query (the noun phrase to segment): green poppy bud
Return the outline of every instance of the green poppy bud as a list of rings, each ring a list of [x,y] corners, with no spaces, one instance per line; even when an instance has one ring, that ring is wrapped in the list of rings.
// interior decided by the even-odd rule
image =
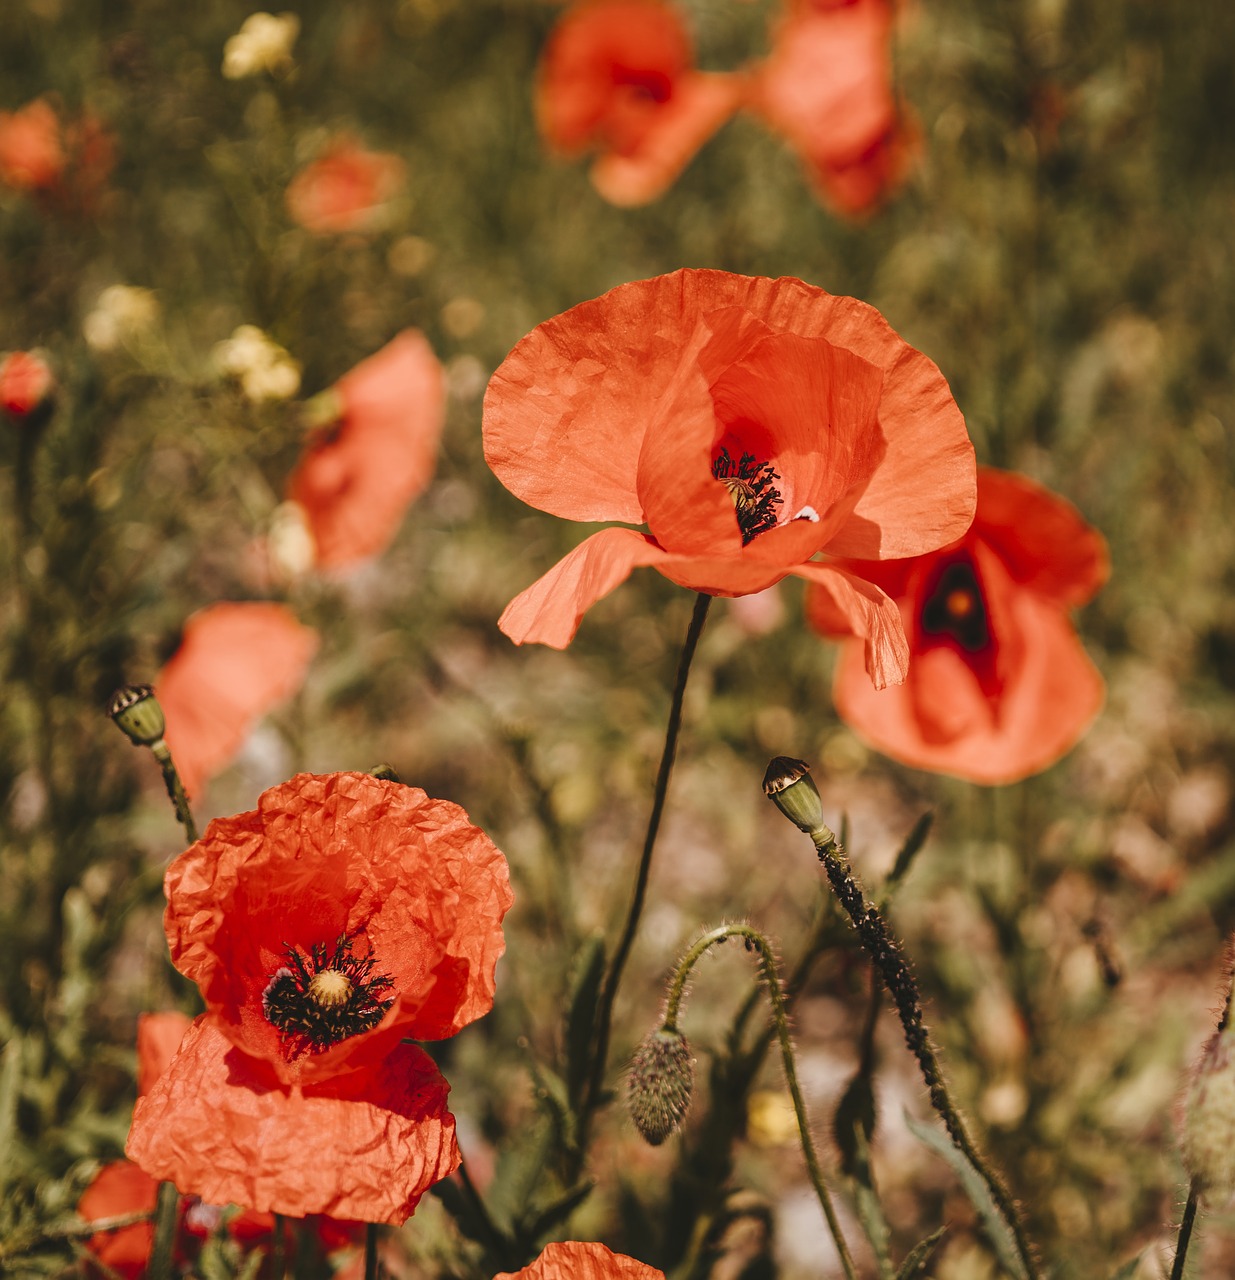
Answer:
[[[661,1027],[645,1038],[636,1051],[627,1076],[627,1104],[630,1115],[641,1135],[650,1145],[657,1146],[678,1129],[689,1107],[693,1090],[693,1061],[687,1041],[676,1028]]]

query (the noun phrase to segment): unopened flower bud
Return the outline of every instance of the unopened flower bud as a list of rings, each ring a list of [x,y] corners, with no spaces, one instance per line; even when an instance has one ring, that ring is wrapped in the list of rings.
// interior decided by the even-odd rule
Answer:
[[[123,687],[113,694],[108,707],[109,714],[116,724],[129,738],[135,746],[150,746],[160,741],[165,734],[165,721],[163,712],[150,685],[132,685]]]
[[[636,1051],[627,1078],[627,1104],[630,1115],[643,1138],[652,1146],[659,1145],[678,1129],[689,1107],[693,1089],[693,1061],[687,1041],[676,1029],[662,1027],[645,1038]]]
[[[822,802],[817,788],[804,761],[788,757],[779,756],[772,759],[765,773],[762,786],[765,793],[785,816],[816,842],[835,842],[834,834],[824,821]]]
[[[1183,1160],[1201,1192],[1213,1206],[1218,1206],[1235,1196],[1235,1035],[1227,1030],[1215,1034],[1208,1043],[1195,1070],[1184,1100],[1180,1142]]]
[[[401,778],[393,766],[387,763],[382,763],[375,766],[369,770],[371,776],[378,779],[397,783],[401,783]]]

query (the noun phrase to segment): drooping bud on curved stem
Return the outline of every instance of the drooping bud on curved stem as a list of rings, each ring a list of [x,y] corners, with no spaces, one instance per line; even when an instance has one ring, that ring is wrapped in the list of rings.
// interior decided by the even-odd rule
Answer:
[[[134,745],[148,747],[160,765],[167,793],[191,844],[199,838],[187,797],[165,739],[165,718],[151,685],[124,685],[114,693],[108,704],[108,714]]]
[[[690,1105],[694,1081],[693,1060],[687,1039],[674,1027],[662,1026],[647,1036],[636,1051],[627,1075],[627,1106],[635,1126],[648,1144],[657,1147],[679,1128]]]
[[[847,1280],[856,1280],[856,1272],[839,1224],[815,1149],[796,1072],[796,1061],[790,1036],[785,999],[772,946],[763,935],[748,925],[728,924],[711,929],[696,940],[681,959],[672,978],[662,1026],[642,1043],[632,1067],[631,1085],[641,1054],[675,1055],[675,1063],[689,1053],[685,1039],[677,1029],[677,1020],[692,969],[709,948],[732,937],[741,937],[748,952],[758,955],[761,974],[768,992],[776,1035],[781,1049],[783,1067],[797,1122],[800,1139],[810,1178],[836,1246]],[[656,1080],[663,1086],[669,1073],[663,1068]],[[680,1115],[664,1136],[675,1129],[682,1119]],[[683,1116],[689,1101],[689,1092],[681,1108]],[[657,1143],[645,1133],[648,1142]]]

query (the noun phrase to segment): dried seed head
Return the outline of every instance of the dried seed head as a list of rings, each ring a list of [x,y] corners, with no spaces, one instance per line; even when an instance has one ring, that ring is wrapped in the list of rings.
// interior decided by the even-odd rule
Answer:
[[[678,1129],[689,1107],[693,1089],[693,1060],[687,1040],[675,1029],[662,1027],[645,1038],[636,1051],[627,1078],[627,1105],[631,1116],[642,1137],[652,1146],[659,1145]]]
[[[763,779],[763,790],[783,814],[801,830],[816,840],[832,841],[835,837],[824,821],[822,803],[818,790],[810,775],[810,767],[805,761],[779,755],[770,762]]]
[[[122,687],[113,694],[108,707],[109,715],[135,746],[150,746],[162,739],[165,732],[165,722],[162,710],[150,685],[132,685]]]
[[[1184,1099],[1180,1143],[1184,1163],[1197,1183],[1200,1191],[1213,1206],[1221,1205],[1235,1195],[1235,1037],[1228,1031],[1214,1033],[1195,1069]]]

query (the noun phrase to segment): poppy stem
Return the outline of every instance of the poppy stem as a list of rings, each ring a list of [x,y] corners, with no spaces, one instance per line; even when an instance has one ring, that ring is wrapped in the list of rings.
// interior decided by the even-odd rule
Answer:
[[[678,665],[664,744],[654,791],[653,803],[637,873],[634,892],[623,929],[613,955],[598,999],[591,1070],[578,1118],[578,1135],[575,1164],[581,1164],[587,1145],[587,1134],[591,1118],[601,1102],[611,1034],[613,1009],[619,984],[636,934],[644,905],[652,858],[673,765],[681,722],[684,695],[690,668],[706,619],[712,597],[701,592],[697,597]]]
[[[271,1274],[272,1280],[283,1280],[286,1272],[285,1243],[286,1223],[284,1215],[277,1213],[273,1213],[273,1236],[271,1254]]]
[[[949,1095],[941,1069],[922,1019],[921,998],[900,946],[876,908],[865,897],[862,888],[850,870],[845,853],[833,835],[825,828],[812,835],[820,861],[836,894],[852,922],[860,940],[878,970],[898,1012],[908,1047],[917,1061],[929,1091],[930,1101],[942,1119],[952,1142],[984,1182],[1012,1234],[1018,1256],[1029,1280],[1037,1280],[1039,1273],[1016,1206],[999,1176],[989,1167],[977,1149]]]
[[[149,747],[160,766],[167,793],[174,806],[177,818],[185,830],[189,844],[196,843],[199,837],[187,795],[175,766],[170,750],[162,738]]]
[[[664,1029],[677,1030],[676,1024],[690,971],[710,947],[731,937],[741,937],[748,951],[757,952],[761,973],[771,1006],[775,1034],[780,1046],[784,1073],[792,1102],[808,1174],[832,1236],[847,1280],[856,1280],[857,1274],[840,1227],[815,1149],[796,1072],[796,1061],[790,1036],[786,998],[771,945],[761,933],[746,925],[731,924],[719,926],[700,937],[687,952],[674,975],[663,1021]]]
[[[366,1223],[365,1238],[364,1269],[364,1280],[377,1280],[378,1275],[377,1234],[377,1224],[371,1223]]]
[[[172,1272],[172,1258],[178,1214],[179,1193],[173,1182],[165,1181],[159,1184],[156,1205],[153,1242],[147,1274],[150,1280],[170,1280]]]
[[[1170,1280],[1183,1280],[1188,1250],[1197,1212],[1199,1197],[1197,1182],[1194,1178],[1190,1184],[1188,1196],[1180,1226]]]

